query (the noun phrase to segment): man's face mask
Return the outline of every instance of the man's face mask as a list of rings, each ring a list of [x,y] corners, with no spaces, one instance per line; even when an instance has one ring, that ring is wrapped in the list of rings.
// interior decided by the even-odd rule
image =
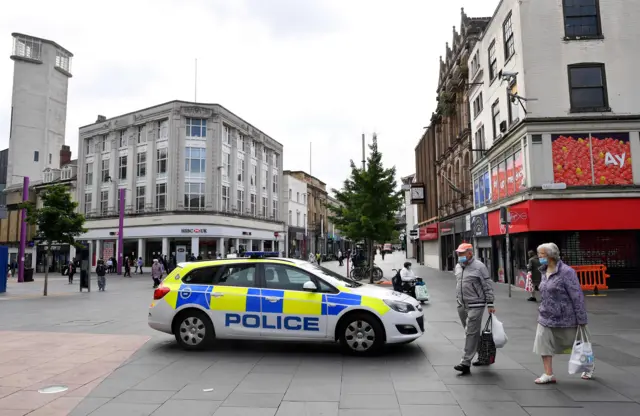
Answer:
[[[468,259],[466,255],[459,255],[458,258],[458,262],[461,264],[466,264],[468,261]]]

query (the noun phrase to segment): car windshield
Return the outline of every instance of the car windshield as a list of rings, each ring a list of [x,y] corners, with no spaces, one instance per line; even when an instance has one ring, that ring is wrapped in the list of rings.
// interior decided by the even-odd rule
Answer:
[[[302,267],[313,272],[321,277],[326,281],[334,286],[351,287],[353,288],[362,286],[362,284],[328,269],[313,263],[303,262]]]

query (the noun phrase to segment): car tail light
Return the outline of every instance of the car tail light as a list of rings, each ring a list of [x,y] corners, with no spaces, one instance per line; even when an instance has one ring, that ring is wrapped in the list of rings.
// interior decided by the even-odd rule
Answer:
[[[154,290],[154,300],[159,300],[163,298],[164,296],[170,292],[170,288],[166,286],[160,286]]]

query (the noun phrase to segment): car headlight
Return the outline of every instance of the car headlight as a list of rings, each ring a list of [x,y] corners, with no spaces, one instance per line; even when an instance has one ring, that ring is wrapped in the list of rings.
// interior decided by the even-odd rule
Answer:
[[[398,312],[403,313],[408,313],[416,310],[415,309],[414,306],[408,303],[400,301],[392,300],[385,299],[384,302],[392,309]]]

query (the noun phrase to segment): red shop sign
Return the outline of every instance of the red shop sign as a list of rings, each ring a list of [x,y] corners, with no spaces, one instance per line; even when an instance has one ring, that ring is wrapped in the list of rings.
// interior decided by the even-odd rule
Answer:
[[[419,239],[422,241],[426,241],[437,240],[438,238],[438,225],[437,223],[435,224],[431,224],[427,226],[419,228]]]
[[[509,232],[512,233],[530,232],[529,225],[529,216],[530,210],[529,210],[528,202],[510,208],[511,223],[509,226]],[[496,235],[502,235],[506,233],[506,226],[500,223],[500,212],[498,210],[489,213],[488,217],[489,227],[489,235],[493,236]]]

